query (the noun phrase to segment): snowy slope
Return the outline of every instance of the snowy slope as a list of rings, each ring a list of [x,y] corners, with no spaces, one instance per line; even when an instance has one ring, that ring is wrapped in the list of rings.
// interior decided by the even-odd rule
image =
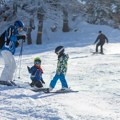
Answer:
[[[18,48],[15,58],[18,65],[18,69],[15,76],[15,82],[19,84],[27,84],[23,82],[30,82],[29,75],[26,66],[33,66],[33,57],[39,56],[42,60],[42,67],[44,71],[43,77],[46,84],[45,86],[49,86],[50,81],[54,75],[56,69],[57,57],[54,52],[54,48],[58,45],[64,45],[66,49],[66,53],[70,56],[68,64],[68,70],[66,78],[70,87],[75,90],[79,90],[79,93],[58,94],[50,93],[52,94],[35,93],[26,87],[24,88],[15,88],[10,87],[0,86],[0,120],[120,120],[120,108],[119,110],[120,102],[120,86],[119,88],[120,80],[120,70],[119,66],[120,62],[119,63],[120,54],[119,31],[106,26],[102,26],[90,25],[86,23],[80,23],[76,26],[80,29],[76,32],[72,31],[69,33],[64,33],[60,32],[52,33],[49,30],[48,33],[49,40],[44,38],[43,45],[39,46],[33,45],[24,47],[22,61],[22,67],[20,77],[22,78],[18,79],[19,73],[19,54],[20,48]],[[93,44],[97,36],[98,30],[102,30],[106,34],[109,39],[110,43],[104,46],[105,55],[92,55],[91,51],[94,51],[95,47]],[[0,55],[0,74],[4,66],[2,59]],[[55,89],[61,88],[59,81]]]

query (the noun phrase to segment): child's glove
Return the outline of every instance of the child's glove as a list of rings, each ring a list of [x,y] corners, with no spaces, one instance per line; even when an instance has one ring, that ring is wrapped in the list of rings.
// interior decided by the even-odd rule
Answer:
[[[28,71],[30,74],[30,68],[31,67],[27,66]]]

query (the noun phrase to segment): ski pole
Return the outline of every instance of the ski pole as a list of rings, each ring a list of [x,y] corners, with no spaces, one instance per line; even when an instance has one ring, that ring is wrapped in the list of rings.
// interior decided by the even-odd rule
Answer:
[[[19,74],[18,78],[20,79],[21,67],[22,56],[23,46],[23,42],[25,41],[22,40],[21,48],[19,56]]]

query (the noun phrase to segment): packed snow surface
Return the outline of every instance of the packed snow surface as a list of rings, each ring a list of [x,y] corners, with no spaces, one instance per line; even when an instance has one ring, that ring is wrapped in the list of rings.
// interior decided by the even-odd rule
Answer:
[[[47,38],[44,32],[43,39],[43,45],[36,45],[24,46],[21,64],[21,69],[19,63],[20,58],[19,56],[20,46],[17,50],[15,57],[18,67],[14,76],[15,82],[23,86],[22,88],[12,87],[0,86],[0,120],[120,120],[120,58],[120,31],[111,28],[106,26],[102,26],[90,25],[86,23],[80,23],[78,27],[78,31],[72,31],[67,33],[57,32],[53,33],[47,30]],[[43,77],[45,82],[45,87],[48,87],[51,80],[54,77],[56,68],[57,60],[57,56],[54,52],[54,49],[59,45],[65,46],[65,53],[69,54],[68,69],[66,77],[69,87],[74,90],[80,90],[76,93],[69,93],[61,94],[51,93],[47,94],[40,92],[36,93],[30,90],[30,89],[26,83],[31,82],[29,74],[27,70],[27,66],[32,66],[35,57],[40,57],[42,61],[42,67],[44,71]],[[98,34],[98,30],[102,30],[109,39],[109,43],[104,45],[104,55],[98,54],[93,55],[92,52],[95,51],[95,46],[93,44]],[[0,74],[4,66],[3,58],[0,55]],[[61,85],[59,80],[54,90],[60,89]]]

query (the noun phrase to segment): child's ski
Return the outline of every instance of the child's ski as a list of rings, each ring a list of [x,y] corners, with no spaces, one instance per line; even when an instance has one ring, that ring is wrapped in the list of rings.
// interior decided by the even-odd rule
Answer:
[[[79,92],[78,90],[74,90],[70,89],[69,90],[59,89],[61,90],[51,91],[45,91],[45,93],[68,93]]]
[[[80,92],[78,90],[66,89],[62,89],[54,91],[49,91],[49,88],[34,88],[30,90],[33,90],[31,91],[38,92],[51,93],[67,93]]]
[[[48,92],[49,88],[31,88],[32,91],[37,92]]]

